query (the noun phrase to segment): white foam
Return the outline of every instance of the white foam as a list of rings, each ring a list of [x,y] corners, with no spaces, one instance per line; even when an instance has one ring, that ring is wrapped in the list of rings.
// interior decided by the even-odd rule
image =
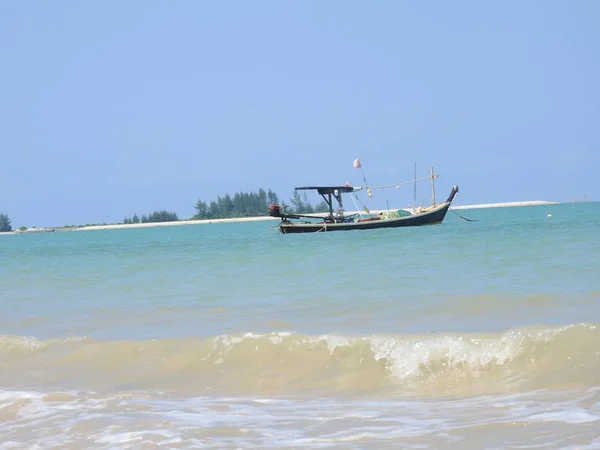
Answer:
[[[600,421],[600,416],[596,414],[592,414],[581,409],[566,408],[562,410],[536,414],[525,417],[528,422],[559,422],[571,424],[587,423]]]
[[[244,334],[244,338],[253,339],[259,339],[264,336],[261,336],[263,335],[252,333],[253,332],[249,332]]]
[[[268,337],[268,340],[275,345],[281,345],[282,341],[283,343],[284,336],[276,335],[272,335]]]
[[[262,399],[255,399],[251,400],[255,403],[266,404],[276,403],[274,402],[277,402],[273,399],[264,398]]]
[[[94,441],[95,443],[110,444],[121,444],[128,443],[134,441],[139,441],[143,440],[144,434],[143,432],[126,432],[122,433],[113,433],[109,435],[102,436]]]
[[[466,368],[469,376],[477,377],[491,368],[505,365],[526,352],[532,349],[532,343],[553,341],[561,333],[586,324],[576,324],[562,327],[525,330],[512,330],[500,335],[494,335],[487,337],[453,335],[431,336],[382,336],[354,337],[332,334],[325,334],[318,336],[309,336],[287,332],[276,332],[264,334],[249,332],[242,335],[221,335],[213,338],[213,353],[200,358],[204,361],[212,361],[216,364],[223,364],[232,350],[246,341],[253,341],[255,350],[266,344],[288,347],[303,347],[318,351],[324,344],[331,355],[339,348],[356,346],[360,352],[357,356],[359,363],[364,363],[366,354],[362,353],[363,348],[370,347],[374,359],[378,361],[384,360],[387,368],[394,377],[401,380],[411,377],[436,376],[436,371],[440,369],[446,371]]]
[[[338,347],[346,347],[351,345],[351,339],[347,337],[343,336],[333,335],[323,335],[318,338],[317,342],[325,342],[331,355]]]
[[[23,391],[0,391],[0,401],[5,402],[11,403],[16,400],[27,399],[37,399],[42,397],[42,394],[33,392]]]
[[[563,446],[562,449],[565,450],[596,450],[600,449],[600,438],[594,438],[590,443],[586,444],[581,444],[574,446]]]
[[[600,417],[600,408],[597,404],[584,408],[579,404],[596,391],[588,391],[543,392],[446,400],[396,400],[290,399],[272,397],[250,398],[212,398],[206,397],[170,398],[150,393],[119,395],[101,398],[83,393],[47,397],[47,393],[18,391],[0,391],[0,399],[6,404],[21,405],[23,399],[28,400],[16,416],[0,422],[0,435],[4,439],[1,449],[66,446],[72,443],[115,446],[122,448],[136,448],[143,444],[174,445],[182,444],[202,446],[207,443],[234,448],[279,448],[297,445],[326,446],[355,442],[365,442],[401,446],[405,439],[418,439],[422,442],[433,439],[437,446],[465,440],[470,429],[487,432],[490,439],[501,441],[510,434],[514,423],[536,423],[535,433],[544,428],[551,431],[539,441],[546,446],[558,443],[579,426],[593,425]],[[524,439],[519,431],[512,440]],[[201,428],[203,436],[200,440],[196,434]],[[230,429],[231,433],[222,434],[224,429]],[[529,439],[521,442],[528,445],[532,443]]]

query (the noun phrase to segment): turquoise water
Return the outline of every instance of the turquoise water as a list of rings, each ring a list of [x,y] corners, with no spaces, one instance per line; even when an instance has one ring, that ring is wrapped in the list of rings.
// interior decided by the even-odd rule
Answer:
[[[276,222],[254,222],[23,235],[7,237],[0,241],[2,256],[2,327],[5,332],[47,338],[78,334],[100,338],[129,339],[215,335],[224,332],[280,329],[274,323],[306,333],[325,333],[333,330],[351,333],[370,333],[390,331],[424,332],[437,329],[468,330],[500,329],[530,323],[569,323],[586,319],[592,311],[579,309],[576,301],[600,292],[600,241],[597,237],[600,221],[598,202],[547,206],[461,211],[462,215],[480,222],[467,224],[450,212],[444,225],[395,230],[290,236],[282,236],[272,229]]]
[[[0,423],[0,436],[16,445],[70,443],[76,449],[77,433],[90,435],[88,447],[168,444],[172,446],[313,447],[358,442],[365,446],[422,445],[464,448],[467,437],[475,448],[523,444],[534,437],[509,425],[520,420],[548,436],[547,446],[597,445],[600,434],[592,424],[600,419],[599,336],[595,324],[600,323],[600,202],[458,211],[477,222],[465,222],[450,211],[442,225],[398,229],[281,236],[270,221],[0,236]],[[483,444],[469,428],[476,418],[497,439]],[[153,429],[137,409],[151,412],[167,425]],[[97,426],[90,422],[98,408],[94,401],[102,401],[105,415]],[[566,426],[545,429],[543,417],[552,405],[552,421]],[[351,410],[357,418],[341,424],[333,419]],[[502,407],[488,418],[490,397]],[[48,428],[37,435],[36,426],[43,418]],[[238,407],[251,412],[240,423]],[[190,427],[206,432],[190,435]],[[394,407],[403,410],[400,421]],[[449,398],[462,400],[448,405]]]

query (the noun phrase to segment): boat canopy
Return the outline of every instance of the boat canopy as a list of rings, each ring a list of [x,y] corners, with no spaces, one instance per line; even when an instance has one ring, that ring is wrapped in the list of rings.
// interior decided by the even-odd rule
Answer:
[[[316,190],[320,195],[333,194],[337,192],[342,193],[349,193],[362,190],[362,187],[355,187],[349,186],[343,185],[345,186],[316,186],[296,187],[295,190]]]

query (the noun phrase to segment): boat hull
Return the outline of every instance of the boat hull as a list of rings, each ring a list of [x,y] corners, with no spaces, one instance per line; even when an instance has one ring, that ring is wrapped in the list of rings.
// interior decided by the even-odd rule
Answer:
[[[402,217],[377,220],[334,223],[318,222],[320,223],[296,223],[284,220],[280,223],[279,228],[282,234],[297,233],[305,233],[331,231],[337,231],[366,230],[392,228],[438,224],[443,221],[451,205],[451,201],[439,205],[429,211],[408,216]]]

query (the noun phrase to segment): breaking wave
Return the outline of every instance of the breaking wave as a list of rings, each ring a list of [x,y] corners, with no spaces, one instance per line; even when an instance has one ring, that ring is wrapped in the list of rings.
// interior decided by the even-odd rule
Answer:
[[[444,395],[495,393],[510,391],[596,385],[600,378],[600,331],[595,324],[576,324],[562,327],[533,327],[512,329],[499,334],[450,334],[346,336],[330,334],[315,336],[286,332],[259,334],[222,335],[204,339],[173,339],[138,341],[109,341],[73,337],[64,339],[42,340],[18,336],[0,336],[0,378],[6,387],[50,387],[118,390],[153,389],[162,391],[229,394],[294,394],[312,392],[371,394]]]

